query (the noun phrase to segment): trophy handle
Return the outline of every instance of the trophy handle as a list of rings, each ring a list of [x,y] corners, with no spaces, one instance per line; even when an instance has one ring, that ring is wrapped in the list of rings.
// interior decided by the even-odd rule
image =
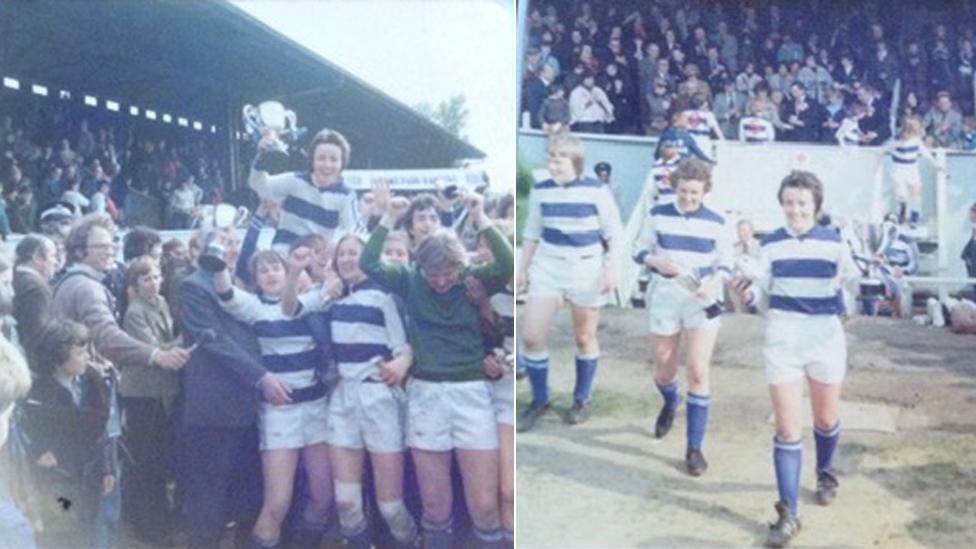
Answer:
[[[249,104],[244,106],[242,110],[243,118],[247,132],[247,133],[252,134],[259,133],[258,129],[260,125],[257,116],[257,108]]]
[[[290,134],[294,134],[297,127],[297,120],[296,113],[290,110],[286,110],[284,114],[285,126],[285,133]]]

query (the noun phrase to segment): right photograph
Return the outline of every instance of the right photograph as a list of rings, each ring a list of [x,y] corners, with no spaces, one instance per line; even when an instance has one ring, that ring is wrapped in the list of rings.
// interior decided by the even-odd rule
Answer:
[[[976,547],[976,420],[976,231],[975,4],[967,2],[867,1],[531,1],[518,2],[520,83],[517,176],[516,542],[518,547]]]

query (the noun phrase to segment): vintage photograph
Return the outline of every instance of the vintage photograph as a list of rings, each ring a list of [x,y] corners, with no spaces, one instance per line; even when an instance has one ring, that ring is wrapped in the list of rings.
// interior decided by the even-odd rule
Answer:
[[[976,396],[976,342],[976,119],[974,111],[974,3],[966,1],[729,1],[533,0],[519,4],[520,72],[516,199],[517,546],[521,547],[964,547],[976,544]]]
[[[168,548],[501,548],[514,546],[514,274],[516,99],[515,3],[507,0],[73,1],[0,2],[0,549]]]

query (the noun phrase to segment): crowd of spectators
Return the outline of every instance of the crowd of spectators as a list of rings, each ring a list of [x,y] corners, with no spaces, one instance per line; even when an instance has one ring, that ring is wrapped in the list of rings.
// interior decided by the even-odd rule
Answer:
[[[130,191],[152,198],[151,203],[156,205],[149,219],[143,218],[134,221],[153,224],[156,228],[191,229],[201,204],[221,203],[224,183],[219,164],[208,151],[208,144],[202,139],[167,138],[157,132],[143,132],[135,126],[106,119],[98,126],[65,103],[22,105],[11,103],[12,110],[0,113],[0,183],[3,189],[0,201],[0,234],[25,233],[38,230],[42,213],[60,205],[73,217],[92,212],[106,213],[122,225],[130,224],[125,215],[126,200]]]
[[[527,22],[528,45],[524,62],[522,125],[551,130],[568,125],[573,131],[660,136],[675,111],[689,110],[694,98],[714,113],[727,138],[736,138],[740,120],[756,111],[775,125],[777,141],[834,142],[844,118],[856,112],[862,145],[879,145],[891,135],[891,106],[897,109],[895,121],[909,114],[923,119],[929,144],[960,149],[976,149],[976,123],[973,118],[974,35],[973,12],[965,3],[947,4],[944,12],[927,11],[928,18],[917,17],[911,2],[767,2],[585,0],[574,2],[531,2]]]
[[[0,447],[10,425],[11,439],[0,457],[0,547],[124,547],[137,539],[152,546],[215,547],[232,519],[240,546],[319,546],[321,537],[342,538],[349,547],[370,547],[373,540],[393,546],[418,547],[418,529],[429,546],[450,546],[454,529],[471,530],[481,545],[512,538],[514,474],[513,379],[507,359],[513,353],[514,303],[510,286],[515,209],[512,194],[495,199],[451,185],[409,198],[395,195],[382,180],[359,198],[340,178],[351,149],[343,136],[325,129],[308,171],[272,175],[252,169],[250,183],[262,198],[242,241],[232,229],[200,228],[188,241],[164,240],[155,228],[132,226],[122,239],[109,212],[93,212],[67,220],[48,235],[27,234],[12,251],[0,243],[0,432]],[[451,481],[449,450],[406,439],[410,401],[416,418],[433,410],[429,395],[422,402],[406,382],[421,386],[430,367],[443,365],[448,374],[466,373],[457,386],[478,396],[478,403],[459,398],[466,433],[476,426],[480,440],[458,442],[462,474]],[[369,407],[323,424],[323,416],[360,399],[341,395],[354,391],[373,391]],[[364,443],[371,455],[376,502],[362,478]],[[312,197],[326,202],[294,211],[294,194],[310,190]],[[455,513],[449,492],[462,486],[462,476],[467,512]],[[417,468],[403,471],[405,440],[416,450]],[[272,226],[277,236],[271,249],[260,249],[258,235]],[[305,475],[292,482],[300,447]],[[198,258],[208,256],[222,261],[217,269]],[[449,426],[429,436],[451,436]],[[72,513],[65,513],[60,501],[70,501]],[[342,151],[337,165],[327,154]],[[418,464],[436,458],[438,467]],[[350,373],[350,363],[367,369]]]

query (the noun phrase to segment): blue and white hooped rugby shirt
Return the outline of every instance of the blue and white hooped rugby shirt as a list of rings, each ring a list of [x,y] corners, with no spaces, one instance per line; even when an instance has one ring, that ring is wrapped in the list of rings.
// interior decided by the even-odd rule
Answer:
[[[934,158],[930,152],[919,137],[915,137],[907,140],[893,140],[889,146],[888,150],[892,157],[893,165],[896,169],[916,168],[919,156],[923,154],[934,163]]]
[[[318,187],[312,180],[309,172],[287,172],[271,176],[265,172],[252,169],[249,182],[251,187],[263,198],[268,198],[281,205],[281,214],[273,242],[275,248],[286,247],[293,241],[303,236],[313,233],[321,234],[330,240],[334,240],[346,233],[355,231],[358,224],[358,210],[356,204],[356,193],[340,180],[323,188]]]
[[[804,234],[796,235],[783,226],[763,239],[760,250],[760,272],[752,287],[753,293],[753,304],[767,296],[770,315],[834,316],[846,314],[844,295],[845,288],[859,279],[860,274],[854,263],[849,246],[835,230],[820,225],[816,225]]]
[[[410,351],[403,323],[392,294],[379,284],[369,278],[352,286],[348,295],[332,303],[323,300],[321,291],[315,290],[306,293],[299,297],[303,311],[320,311],[327,307],[330,320],[332,352],[340,375],[344,380],[361,381],[379,381],[379,371],[375,359],[386,360]]]
[[[654,204],[660,204],[673,201],[675,197],[675,192],[670,183],[671,174],[676,170],[681,158],[677,156],[670,161],[665,161],[661,159],[656,160],[649,171],[645,184],[645,188],[652,193]]]
[[[602,256],[604,252],[603,242],[619,238],[623,234],[619,212],[610,188],[601,181],[588,178],[580,178],[565,184],[559,184],[550,179],[536,184],[533,188],[529,198],[529,210],[522,236],[526,239],[538,241],[536,256],[557,257],[563,259],[583,259],[595,256]]]
[[[281,302],[277,300],[269,300],[234,287],[230,292],[220,295],[220,306],[232,316],[250,325],[258,339],[261,351],[262,364],[269,371],[280,377],[293,391],[291,396],[294,403],[316,400],[326,395],[326,387],[319,382],[319,369],[323,366],[321,354],[318,350],[311,330],[302,316],[292,318],[283,313]]]
[[[634,244],[633,260],[642,266],[647,255],[665,255],[682,269],[702,280],[714,275],[726,278],[731,275],[732,255],[731,234],[724,218],[705,206],[689,212],[682,211],[676,202],[653,206],[649,211],[642,224],[640,234]]]

